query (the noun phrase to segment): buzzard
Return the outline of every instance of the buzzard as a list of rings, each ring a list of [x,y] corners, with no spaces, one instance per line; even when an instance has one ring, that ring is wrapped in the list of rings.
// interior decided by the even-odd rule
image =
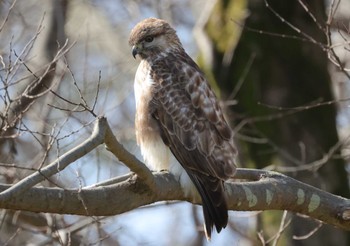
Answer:
[[[209,239],[214,225],[218,233],[227,226],[228,218],[227,207],[224,190],[224,181],[233,177],[236,171],[235,158],[237,152],[232,139],[232,131],[225,119],[217,99],[203,73],[196,64],[185,51],[175,31],[166,21],[155,18],[149,18],[140,22],[132,29],[129,40],[134,58],[138,55],[141,59],[135,78],[134,86],[136,105],[135,125],[137,142],[140,147],[144,160],[151,170],[167,170],[178,178],[186,195],[193,195],[197,190],[201,198],[205,223],[204,227],[207,238]]]

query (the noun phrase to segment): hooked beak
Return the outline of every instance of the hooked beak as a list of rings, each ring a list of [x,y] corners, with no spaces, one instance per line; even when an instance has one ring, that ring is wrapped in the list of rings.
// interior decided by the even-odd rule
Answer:
[[[136,45],[135,44],[132,48],[132,54],[134,58],[135,60],[136,58],[137,53],[138,55],[138,50]]]

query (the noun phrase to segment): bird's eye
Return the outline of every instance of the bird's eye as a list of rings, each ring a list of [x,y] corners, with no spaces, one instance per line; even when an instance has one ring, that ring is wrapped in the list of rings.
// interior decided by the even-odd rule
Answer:
[[[145,38],[145,41],[149,43],[153,41],[155,39],[153,37],[149,36]]]

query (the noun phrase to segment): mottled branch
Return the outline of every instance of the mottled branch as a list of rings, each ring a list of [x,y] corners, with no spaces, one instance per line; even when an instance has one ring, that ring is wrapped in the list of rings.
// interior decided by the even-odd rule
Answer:
[[[227,185],[227,191],[229,194],[229,200],[230,208],[236,210],[250,211],[265,210],[285,210],[309,216],[325,223],[334,225],[343,229],[350,230],[350,219],[348,215],[350,211],[350,200],[327,192],[301,182],[280,173],[269,171],[263,171],[244,169],[240,169],[236,176],[241,177],[240,171],[246,176],[251,171],[256,178],[257,171],[260,172],[258,180],[251,182],[242,182]]]
[[[139,207],[160,201],[181,200],[191,202],[191,199],[184,197],[180,185],[172,175],[166,172],[153,173],[157,190],[154,191],[139,178],[135,174],[128,179],[122,179],[115,183],[111,182],[105,186],[90,187],[79,190],[65,190],[58,188],[38,188],[34,187],[28,190],[20,196],[11,199],[1,204],[1,208],[10,209],[52,213],[101,216],[115,215],[132,210]],[[350,200],[326,192],[300,182],[289,177],[275,172],[244,169],[239,169],[236,177],[254,177],[255,181],[231,182],[226,184],[229,209],[243,211],[286,210],[306,215],[323,222],[350,231]],[[5,190],[8,186],[0,184],[0,190]]]

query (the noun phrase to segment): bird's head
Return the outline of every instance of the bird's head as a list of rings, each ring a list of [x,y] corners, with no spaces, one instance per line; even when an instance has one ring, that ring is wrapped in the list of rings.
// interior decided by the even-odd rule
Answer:
[[[160,19],[154,18],[147,18],[136,25],[132,30],[129,39],[129,43],[132,48],[132,54],[136,59],[136,55],[140,55],[141,59],[146,59],[151,56],[170,51],[173,49],[182,49],[182,45],[179,39],[176,34],[176,31],[165,21]]]

